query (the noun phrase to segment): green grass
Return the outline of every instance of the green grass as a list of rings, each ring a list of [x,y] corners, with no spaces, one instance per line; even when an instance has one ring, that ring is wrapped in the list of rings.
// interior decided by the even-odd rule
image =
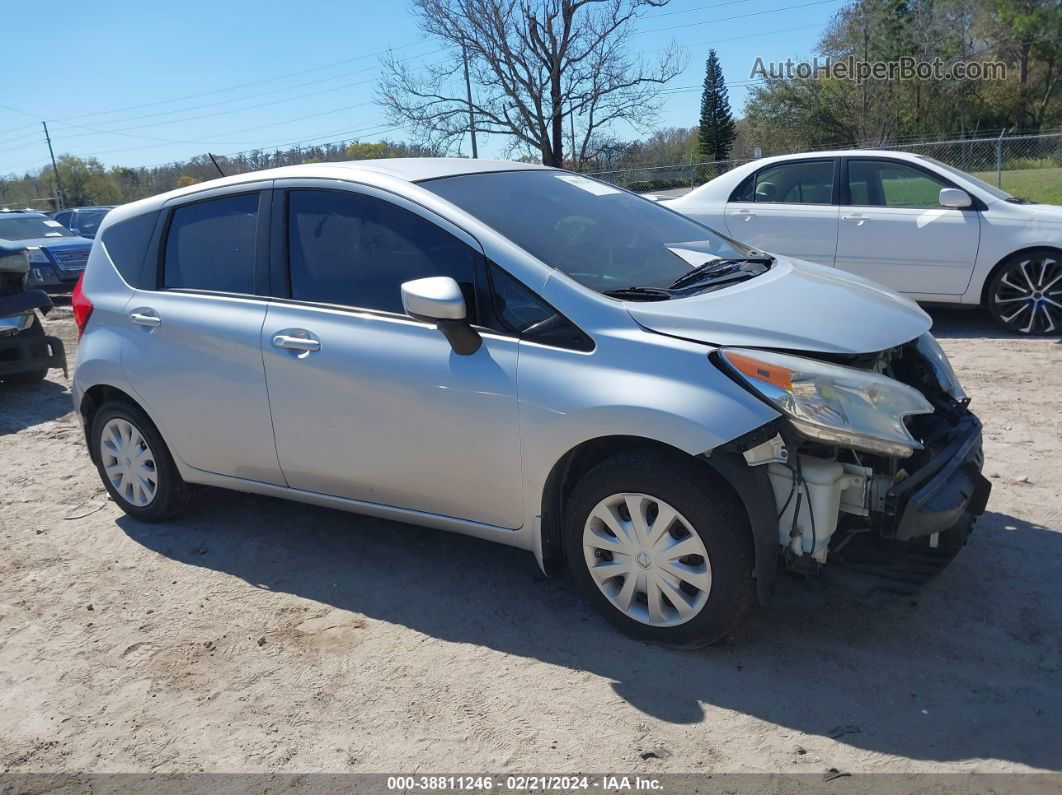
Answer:
[[[1002,171],[1002,189],[1016,196],[1043,203],[1062,205],[1062,168],[1044,168],[1046,169]],[[993,185],[997,185],[997,173],[992,171],[974,173],[977,177]]]

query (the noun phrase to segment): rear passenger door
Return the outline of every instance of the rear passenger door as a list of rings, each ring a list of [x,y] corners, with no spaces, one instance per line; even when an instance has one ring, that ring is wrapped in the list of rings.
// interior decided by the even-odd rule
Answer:
[[[837,239],[838,208],[834,202],[837,165],[835,158],[787,161],[766,166],[744,180],[732,194],[725,211],[727,229],[734,238],[768,252],[786,255],[828,265],[833,265]]]
[[[412,202],[377,189],[323,180],[278,181],[275,218],[273,295],[261,337],[277,451],[288,484],[297,489],[510,528],[520,526],[522,510],[516,375],[518,339],[483,332],[483,345],[473,355],[457,355],[434,324],[413,319],[402,311],[401,283],[426,276],[450,276],[463,286],[471,323],[478,324],[476,286],[485,268],[479,244],[463,231]],[[292,337],[308,340],[303,350],[286,347]]]
[[[275,484],[284,484],[274,446],[260,345],[261,330],[266,315],[268,270],[268,223],[271,200],[270,183],[256,183],[173,199],[166,207],[141,279],[125,310],[126,314],[117,328],[123,336],[122,361],[126,377],[175,454],[189,466],[212,473]]]

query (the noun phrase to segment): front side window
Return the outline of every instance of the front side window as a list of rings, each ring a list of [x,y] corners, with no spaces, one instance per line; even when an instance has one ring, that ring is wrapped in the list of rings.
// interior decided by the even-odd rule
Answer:
[[[933,177],[923,171],[895,161],[849,160],[848,165],[848,178],[849,202],[853,205],[904,208],[939,208],[939,193],[941,189],[950,186],[944,180]]]
[[[162,287],[250,294],[254,294],[254,269],[259,197],[256,192],[217,198],[177,207],[173,212],[166,241],[163,265]]]
[[[717,258],[742,258],[751,255],[748,248],[656,203],[585,177],[553,170],[522,170],[471,174],[427,180],[419,184],[481,220],[545,264],[559,270],[591,289],[601,292],[636,287],[668,288],[678,277]]]
[[[754,179],[752,201],[759,202],[807,204],[832,204],[834,176],[834,161],[830,161],[797,162],[785,163],[768,167],[758,172]]]
[[[367,195],[344,191],[293,189],[288,192],[288,248],[292,299],[402,313],[401,286],[404,282],[430,276],[450,276],[460,284],[465,294],[470,319],[473,315],[476,254],[473,249],[435,224],[395,204]]]

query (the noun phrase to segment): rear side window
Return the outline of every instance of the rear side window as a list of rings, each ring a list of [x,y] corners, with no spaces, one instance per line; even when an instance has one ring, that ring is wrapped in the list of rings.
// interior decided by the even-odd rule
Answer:
[[[163,266],[163,287],[252,294],[254,290],[254,265],[259,197],[257,193],[221,197],[179,207],[174,211],[167,236]]]
[[[784,163],[766,168],[757,173],[754,180],[751,200],[756,202],[810,204],[831,204],[833,194],[834,170],[834,161],[813,161]]]
[[[473,249],[435,224],[401,207],[378,198],[352,192],[294,189],[288,193],[288,246],[292,299],[403,313],[401,283],[430,276],[451,276],[462,286],[471,320],[474,315],[474,281],[477,258]]]
[[[150,212],[109,226],[100,238],[108,256],[126,283],[136,288],[149,289],[154,287],[144,276],[144,263],[158,216],[158,212]]]

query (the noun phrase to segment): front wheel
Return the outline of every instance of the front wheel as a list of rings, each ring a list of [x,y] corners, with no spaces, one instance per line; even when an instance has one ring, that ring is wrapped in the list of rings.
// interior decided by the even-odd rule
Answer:
[[[752,538],[746,515],[729,486],[714,471],[694,461],[651,451],[618,454],[594,468],[576,485],[565,510],[565,540],[568,565],[583,594],[602,615],[625,632],[641,639],[691,649],[717,642],[734,630],[752,607],[755,597]]]
[[[1057,333],[1062,329],[1062,254],[1048,250],[1038,250],[1015,256],[1006,261],[992,279],[987,290],[987,307],[997,323],[1012,333],[1031,335],[1043,335]]]

